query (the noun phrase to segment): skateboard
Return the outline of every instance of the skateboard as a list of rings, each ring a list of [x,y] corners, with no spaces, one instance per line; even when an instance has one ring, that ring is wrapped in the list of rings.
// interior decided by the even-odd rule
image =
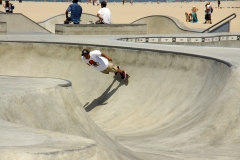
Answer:
[[[122,78],[120,79],[124,81],[127,80],[128,81],[130,77],[130,76],[127,72],[126,77],[127,78],[123,79]],[[120,74],[115,74],[116,77],[118,75],[118,78],[120,76],[121,78],[121,75]]]

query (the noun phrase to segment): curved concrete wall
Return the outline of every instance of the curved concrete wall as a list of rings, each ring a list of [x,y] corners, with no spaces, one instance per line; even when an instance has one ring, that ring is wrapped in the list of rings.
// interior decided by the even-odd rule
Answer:
[[[95,141],[79,136],[68,135],[61,133],[48,130],[38,129],[42,125],[44,121],[35,121],[41,117],[45,117],[51,125],[55,120],[55,126],[51,129],[61,127],[61,124],[57,123],[55,117],[60,113],[61,107],[65,108],[63,104],[55,101],[56,95],[63,96],[64,92],[72,90],[69,81],[50,78],[41,78],[19,77],[0,76],[0,111],[1,109],[0,118],[1,116],[0,125],[0,159],[3,160],[13,159],[20,160],[51,160],[56,159],[60,160],[71,159],[76,159],[80,157],[87,160],[95,159],[98,151],[97,143]],[[27,123],[29,127],[20,124]],[[52,116],[43,116],[50,114]],[[7,121],[15,122],[14,123],[6,122]],[[3,119],[8,119],[5,121],[1,120]],[[61,116],[64,117],[64,112]],[[34,98],[36,95],[38,98]],[[79,110],[76,107],[75,110]],[[13,119],[10,117],[16,117]],[[71,121],[71,118],[67,120]],[[34,125],[39,127],[33,127]],[[69,108],[68,104],[67,108]]]
[[[0,21],[2,22],[6,22],[7,24],[7,33],[49,33],[51,32],[47,30],[30,19],[23,15],[19,13],[15,13],[11,14],[0,13]]]
[[[43,21],[37,23],[40,25],[48,30],[49,30],[53,33],[55,33],[55,24],[63,24],[63,22],[66,18],[66,15],[64,14],[59,14],[61,15],[57,15]],[[98,17],[97,19],[96,15],[89,14],[85,13],[82,13],[81,18],[81,20],[80,24],[88,24],[90,20],[94,22],[98,20]]]
[[[56,44],[34,43],[17,43],[1,42],[0,47],[0,74],[6,75],[61,78],[70,80],[74,88],[56,89],[52,88],[47,92],[49,99],[45,100],[44,96],[32,95],[40,102],[31,104],[30,99],[26,105],[21,103],[16,104],[24,116],[7,116],[1,113],[1,119],[11,122],[16,122],[27,126],[59,132],[66,134],[76,135],[92,139],[98,143],[98,151],[96,159],[176,159],[190,159],[222,158],[240,157],[239,148],[239,123],[239,99],[238,94],[240,90],[239,71],[226,62],[216,59],[173,52],[123,48],[81,44]],[[81,60],[80,56],[82,48],[98,49],[109,55],[113,59],[115,64],[121,65],[131,76],[128,82],[113,74],[105,75],[96,71]],[[36,106],[36,110],[49,105],[48,100],[60,105],[54,109],[49,109],[47,114],[40,116],[32,116],[24,107],[30,108]],[[85,108],[89,116],[86,115],[81,107]],[[8,109],[8,114],[17,111]],[[95,122],[101,129],[96,127]]]
[[[154,16],[150,16],[144,17],[133,22],[131,23],[134,24],[147,24],[147,34],[167,34],[184,33],[199,33],[200,31],[201,30],[196,30],[190,29],[188,28],[175,18],[173,17],[161,15],[152,15]]]

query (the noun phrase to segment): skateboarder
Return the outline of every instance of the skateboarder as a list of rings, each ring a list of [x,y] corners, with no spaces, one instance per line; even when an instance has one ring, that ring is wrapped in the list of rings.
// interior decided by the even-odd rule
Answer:
[[[90,66],[92,66],[97,70],[105,74],[109,74],[109,72],[114,72],[115,74],[119,73],[120,74],[122,79],[125,79],[127,76],[126,71],[122,70],[121,70],[119,66],[117,66],[111,62],[112,60],[111,58],[104,53],[99,51],[100,50],[95,50],[90,52],[89,50],[85,49],[83,49],[82,52],[82,57],[81,57],[84,62],[85,62]]]

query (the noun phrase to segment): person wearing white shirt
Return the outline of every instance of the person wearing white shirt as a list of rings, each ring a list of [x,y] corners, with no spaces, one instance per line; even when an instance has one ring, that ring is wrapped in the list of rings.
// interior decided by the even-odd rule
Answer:
[[[101,9],[98,11],[97,16],[99,19],[96,23],[97,24],[111,24],[111,13],[109,9],[107,7],[106,9],[107,3],[104,1],[102,1],[101,4]]]
[[[112,58],[111,58],[104,53],[98,50],[91,51],[91,52],[87,49],[83,49],[82,52],[82,57],[81,57],[84,62],[90,66],[91,66],[96,69],[96,70],[101,72],[105,74],[109,74],[109,72],[112,72],[116,74],[114,75],[120,74],[122,79],[126,79],[127,75],[126,71],[120,69],[120,67],[112,63]]]
[[[207,2],[206,6],[205,4],[206,8],[205,15],[206,13],[205,17],[205,21],[206,20],[204,24],[208,23],[209,21],[211,25],[212,24],[211,17],[212,10],[213,10],[210,4],[210,2]]]

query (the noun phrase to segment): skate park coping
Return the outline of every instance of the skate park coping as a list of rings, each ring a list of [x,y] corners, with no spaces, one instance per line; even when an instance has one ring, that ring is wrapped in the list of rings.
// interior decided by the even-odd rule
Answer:
[[[209,46],[228,47],[240,47],[240,34],[238,33],[227,34],[225,33],[220,33],[218,34],[205,34],[197,35],[199,34],[194,34],[190,36],[182,35],[178,35],[174,34],[166,36],[160,35],[153,36],[145,35],[147,36],[123,37],[116,40],[127,42],[140,43],[149,43],[158,44],[177,45],[182,45],[201,46]]]

